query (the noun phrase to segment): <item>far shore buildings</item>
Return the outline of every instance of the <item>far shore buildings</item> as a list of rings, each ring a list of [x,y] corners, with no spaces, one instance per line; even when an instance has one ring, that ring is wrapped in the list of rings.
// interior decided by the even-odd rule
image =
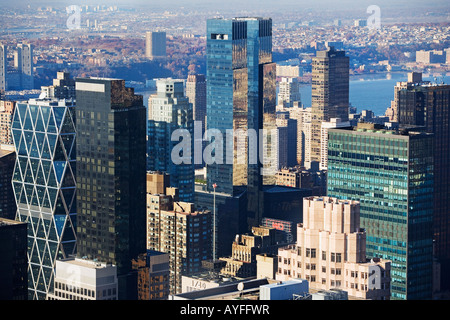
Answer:
[[[328,197],[304,197],[303,222],[297,225],[297,244],[278,250],[278,271],[276,275],[276,280],[286,281],[298,278],[305,279],[310,283],[310,288],[318,290],[329,290],[337,288],[348,292],[349,296],[365,299],[384,300],[390,298],[390,273],[391,261],[377,258],[378,259],[366,260],[366,232],[360,228],[360,209],[359,202],[355,201],[340,200]]]

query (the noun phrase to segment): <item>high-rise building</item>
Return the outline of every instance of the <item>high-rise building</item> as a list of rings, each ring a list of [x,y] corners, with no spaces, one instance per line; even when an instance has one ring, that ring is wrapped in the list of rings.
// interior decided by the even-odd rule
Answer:
[[[77,143],[76,148],[77,170],[77,208],[79,208],[79,216],[77,220],[77,257],[117,265],[118,287],[119,299],[136,298],[137,291],[132,272],[132,260],[145,251],[146,223],[146,119],[146,110],[140,95],[135,95],[133,88],[126,88],[124,80],[100,78],[78,78],[76,82],[77,112]]]
[[[28,296],[27,255],[27,223],[15,221],[10,219],[0,218],[0,296],[0,300],[27,300]]]
[[[277,280],[285,281],[298,278],[306,279],[312,289],[319,290],[339,289],[347,291],[349,295],[357,298],[379,300],[385,300],[390,298],[390,277],[391,261],[380,259],[366,260],[366,231],[360,228],[360,207],[358,201],[343,200],[327,197],[308,197],[303,199],[303,222],[297,226],[297,243],[292,246],[278,250],[278,271],[276,276]]]
[[[13,144],[11,129],[12,121],[12,116],[13,116],[16,103],[15,101],[0,100],[0,144],[4,144],[11,145]]]
[[[53,291],[55,260],[66,258],[75,253],[76,249],[76,223],[77,213],[75,201],[76,152],[75,103],[70,100],[49,100],[31,99],[26,103],[17,103],[13,118],[12,133],[17,157],[12,181],[17,209],[16,220],[28,223],[28,281],[29,299],[45,300],[48,293]]]
[[[298,127],[296,119],[291,119],[288,112],[277,112],[277,117],[276,122],[278,130],[278,169],[285,167],[292,167],[297,165],[297,145],[298,147],[297,138],[298,138],[297,131]]]
[[[0,218],[4,218],[14,220],[15,218],[17,208],[14,196],[13,188],[11,183],[14,171],[15,164],[16,160],[16,154],[15,149],[13,145],[0,145],[0,210]]]
[[[368,258],[380,258],[392,261],[391,299],[431,299],[432,287],[432,250],[433,244],[432,233],[433,211],[433,135],[421,132],[385,130],[380,126],[360,122],[355,129],[328,129],[328,174],[327,196],[345,200],[355,200],[360,202],[361,227],[367,231],[366,254]]]
[[[324,122],[322,122],[321,131],[321,154],[319,168],[321,170],[327,170],[328,148],[328,129],[333,128],[350,127],[350,122],[348,121],[343,122],[341,119],[337,118],[331,118],[330,121]]]
[[[138,287],[138,300],[167,300],[169,293],[169,279],[170,273],[169,262],[170,254],[156,251],[147,250],[147,252],[139,255],[137,259],[133,260],[133,269],[138,273],[137,277],[138,281],[137,283]]]
[[[2,91],[6,91],[7,89],[7,73],[8,69],[7,58],[7,46],[2,44],[0,44],[0,92]]]
[[[57,76],[56,79],[53,79],[53,84],[50,86],[41,86],[41,92],[44,93],[46,98],[69,99],[75,99],[75,80],[71,78],[69,72],[57,72]]]
[[[329,47],[326,51],[319,51],[312,60],[312,93],[311,110],[312,114],[311,125],[311,130],[310,163],[315,162],[320,164],[321,146],[321,130],[322,122],[330,121],[331,118],[340,118],[343,122],[348,121],[349,115],[349,57],[345,55],[345,51],[336,51],[333,47]]]
[[[166,32],[146,32],[145,53],[146,57],[151,59],[156,58],[161,58],[166,57]]]
[[[450,85],[446,84],[439,84],[422,81],[421,73],[417,73],[408,75],[408,81],[403,83],[396,91],[396,98],[395,103],[397,107],[398,115],[398,121],[400,126],[418,126],[424,128],[425,131],[434,134],[433,142],[434,146],[434,211],[433,215],[434,251],[436,257],[440,261],[442,272],[441,287],[444,291],[450,289],[450,220],[448,206],[446,202],[450,197],[450,105]]]
[[[212,216],[211,211],[207,210],[197,211],[193,203],[176,201],[174,196],[176,188],[166,188],[166,194],[147,194],[147,249],[167,253],[169,254],[170,276],[170,294],[181,293],[181,276],[201,272],[201,261],[212,259]]]
[[[282,77],[279,83],[279,88],[277,105],[282,107],[289,108],[293,107],[295,102],[299,105],[301,100],[301,95],[299,90],[300,86],[297,78],[292,78]]]
[[[47,300],[118,300],[118,289],[117,268],[113,265],[90,260],[70,257],[70,258],[56,261],[56,272],[54,280],[54,291],[48,295]]]
[[[216,146],[211,164],[207,164],[207,189],[212,192],[215,184],[217,192],[233,195],[233,186],[247,186],[249,225],[258,225],[261,219],[261,185],[275,182],[276,162],[276,110],[276,64],[272,62],[272,20],[268,18],[249,18],[217,19],[207,20],[207,130],[212,129],[221,135],[223,144],[215,144],[217,137],[215,133],[207,139]],[[232,139],[226,136],[226,130],[234,130]],[[264,157],[257,157],[264,152]],[[264,128],[265,132],[259,133]]]
[[[33,61],[33,46],[30,44],[17,44],[17,58],[18,56],[17,66],[20,76],[20,89],[33,89],[34,87]]]
[[[193,117],[194,121],[201,121],[202,125],[203,133],[206,126],[206,80],[205,75],[201,74],[189,74],[186,83],[186,97],[188,97],[189,101],[192,105],[193,113]]]
[[[157,79],[157,93],[150,96],[148,102],[147,151],[147,170],[165,172],[170,175],[170,183],[172,187],[178,188],[180,201],[194,202],[194,183],[195,179],[194,158],[194,126],[192,105],[184,94],[183,81],[172,79]],[[183,154],[177,153],[175,156],[172,152],[179,143],[180,136],[183,139],[189,139],[190,150],[182,150]],[[187,135],[177,135],[183,129]],[[175,140],[171,137],[176,134]]]

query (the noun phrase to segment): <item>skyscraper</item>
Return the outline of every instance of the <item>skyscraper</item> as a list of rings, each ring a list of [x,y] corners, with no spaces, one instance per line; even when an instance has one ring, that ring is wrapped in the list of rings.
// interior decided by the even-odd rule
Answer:
[[[149,97],[148,110],[148,122],[147,135],[148,139],[147,160],[147,170],[152,171],[160,171],[168,173],[170,176],[171,186],[179,189],[179,196],[181,201],[194,202],[194,182],[195,178],[194,165],[194,143],[193,139],[194,135],[194,126],[192,105],[184,94],[183,81],[172,79],[157,79],[157,93]],[[179,143],[180,136],[177,135],[175,141],[172,140],[172,135],[177,134],[177,130],[185,130],[190,135],[182,138],[190,139],[190,150],[182,150],[189,153],[181,155],[182,159],[174,159],[173,151],[175,146]]]
[[[0,300],[27,300],[28,295],[27,270],[27,223],[17,221],[3,218],[0,218],[0,296]]]
[[[146,152],[145,119],[146,112],[141,96],[135,95],[133,89],[125,87],[125,80],[100,78],[81,78],[76,80],[77,114],[77,205],[80,213],[77,221],[78,243],[77,256],[116,265],[119,284],[119,300],[137,296],[131,289],[138,290],[131,279],[132,260],[145,251],[146,181]]]
[[[441,289],[450,290],[450,217],[447,203],[450,198],[450,91],[450,85],[446,84],[439,84],[422,81],[422,77],[420,73],[413,73],[408,76],[408,82],[404,82],[397,84],[395,105],[397,106],[398,117],[398,121],[401,126],[419,126],[425,128],[425,131],[434,134],[434,205],[433,230],[435,243],[434,244],[435,255],[441,264],[442,273]]]
[[[33,61],[33,46],[30,44],[17,44],[17,56],[18,60],[17,62],[17,66],[20,76],[20,89],[34,89]]]
[[[270,173],[266,175],[261,173],[261,168],[274,165],[273,179],[275,182],[276,160],[276,148],[271,149],[271,144],[262,145],[261,141],[277,141],[276,137],[271,137],[267,134],[261,134],[259,130],[263,129],[276,131],[275,113],[276,101],[276,64],[272,62],[272,20],[268,18],[234,18],[232,19],[211,19],[207,21],[207,129],[217,130],[223,138],[223,146],[218,145],[213,154],[213,163],[207,165],[207,186],[209,190],[213,191],[213,183],[217,186],[215,191],[233,195],[233,186],[246,185],[248,194],[249,224],[256,225],[261,219],[260,207],[261,202],[263,179],[270,179]],[[226,130],[231,130],[235,133],[232,139],[226,136]],[[266,151],[264,159],[256,159],[262,150]],[[262,164],[265,160],[269,160],[267,166]],[[218,141],[210,137],[208,141]]]
[[[29,299],[45,300],[48,293],[53,291],[54,268],[56,259],[66,258],[76,252],[76,218],[77,214],[75,200],[75,163],[76,159],[75,150],[76,131],[75,126],[75,103],[70,100],[47,100],[31,99],[26,103],[18,103],[14,113],[12,131],[17,157],[12,181],[17,208],[16,220],[28,223],[28,281]]]
[[[145,53],[147,58],[161,58],[166,56],[166,32],[146,32],[146,42]]]
[[[16,203],[14,197],[13,188],[11,182],[13,175],[16,159],[16,154],[15,149],[13,145],[0,145],[0,211],[0,218],[4,218],[14,220],[15,218],[17,208]]]
[[[319,163],[321,151],[320,145],[321,129],[322,122],[328,121],[332,118],[340,118],[343,122],[348,121],[349,109],[349,57],[345,56],[345,51],[336,51],[333,47],[329,47],[326,51],[319,51],[316,56],[312,60],[312,92],[311,111],[312,115],[311,126],[311,152],[310,150],[311,162]]]
[[[0,91],[6,91],[7,89],[7,62],[7,46],[2,44],[0,44]]]
[[[392,261],[391,299],[430,299],[432,291],[432,244],[433,194],[433,134],[403,131],[384,130],[376,125],[359,123],[355,129],[328,129],[328,177],[327,196],[345,200],[355,200],[360,202],[361,227],[366,229],[367,234],[366,245],[366,254],[368,258],[380,258]]]
[[[300,87],[297,78],[291,78],[283,77],[279,83],[279,87],[278,100],[277,105],[286,108],[290,108],[294,106],[294,103],[301,104],[301,95],[299,89]]]

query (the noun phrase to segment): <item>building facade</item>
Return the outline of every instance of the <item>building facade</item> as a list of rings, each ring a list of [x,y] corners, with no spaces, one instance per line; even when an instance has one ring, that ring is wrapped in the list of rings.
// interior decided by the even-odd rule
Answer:
[[[268,18],[209,19],[207,23],[207,128],[216,130],[217,135],[221,135],[223,143],[218,145],[213,155],[212,163],[207,164],[207,188],[211,192],[215,183],[218,192],[233,195],[233,186],[248,186],[248,220],[250,225],[257,225],[261,219],[261,186],[265,183],[274,183],[276,167],[276,147],[269,143],[265,143],[263,160],[258,159],[259,151],[258,141],[273,141],[276,145],[276,64],[272,62],[272,20]],[[226,137],[226,130],[234,130],[233,138]],[[218,137],[210,136],[207,141],[212,142]],[[265,133],[260,134],[260,129],[266,129]],[[228,150],[233,150],[232,154],[228,154]],[[262,176],[261,169],[265,170]]]
[[[149,97],[148,108],[147,145],[147,170],[165,172],[170,175],[170,183],[172,187],[178,188],[181,201],[193,202],[194,198],[194,184],[195,180],[194,157],[194,125],[192,104],[184,94],[183,81],[172,79],[157,79],[157,93]],[[182,155],[176,154],[177,159],[174,158],[174,150],[176,150],[180,138],[188,140],[190,150],[184,150]],[[183,130],[182,134],[178,133]]]
[[[326,197],[304,197],[303,222],[297,226],[297,244],[278,250],[278,271],[275,279],[283,281],[295,278],[307,279],[312,289],[319,290],[342,289],[352,296],[365,299],[390,299],[390,261],[379,260],[367,261],[366,256],[366,235],[364,230],[360,228],[360,210],[358,201],[349,201]]]
[[[76,221],[77,213],[75,201],[76,185],[76,159],[75,148],[76,140],[75,117],[75,105],[73,101],[67,100],[47,100],[31,99],[26,103],[18,103],[13,118],[12,133],[17,156],[12,182],[17,209],[16,220],[28,223],[28,279],[29,299],[45,300],[48,293],[53,292],[53,284],[55,263],[57,259],[66,258],[76,252]]]
[[[4,144],[13,145],[12,134],[11,130],[12,120],[16,103],[15,101],[0,100],[0,144]]]
[[[392,261],[391,299],[431,299],[432,285],[432,259],[433,181],[433,135],[425,133],[385,130],[374,125],[361,123],[354,129],[329,129],[328,158],[328,178],[327,195],[341,199],[360,201],[361,227],[367,229],[366,254],[368,258],[380,258]]]
[[[13,188],[11,183],[14,171],[16,160],[16,154],[15,149],[13,145],[0,145],[0,191],[1,189],[0,198],[0,218],[4,218],[8,219],[13,220],[15,219],[17,207],[14,195]]]
[[[0,296],[0,300],[28,300],[28,294],[27,269],[28,265],[27,248],[27,223],[17,221],[0,217]]]
[[[348,121],[349,113],[349,57],[345,55],[345,51],[336,51],[333,47],[329,47],[326,51],[319,51],[312,60],[312,93],[311,110],[312,114],[311,125],[311,131],[310,162],[315,162],[320,163],[321,147],[321,130],[322,122],[330,121],[331,118],[340,118],[343,122]]]
[[[118,287],[117,270],[116,266],[91,260],[75,258],[69,258],[62,260],[56,260],[56,274],[54,280],[54,292],[48,295],[47,300],[118,300]]]
[[[135,294],[131,288],[132,281],[132,260],[145,251],[146,184],[145,180],[146,172],[146,127],[145,120],[146,110],[141,96],[135,95],[133,89],[125,87],[125,80],[100,78],[78,78],[76,82],[77,110],[77,148],[76,153],[77,165],[77,208],[79,208],[79,216],[77,222],[77,257],[117,265],[117,272],[119,284],[119,299],[126,299]]]
[[[147,58],[161,58],[166,57],[166,32],[146,32],[146,42],[145,53]]]
[[[442,272],[441,287],[447,291],[450,287],[450,221],[446,199],[450,199],[450,166],[449,168],[450,157],[450,85],[446,84],[439,84],[423,81],[420,73],[413,76],[409,75],[408,80],[398,91],[396,95],[396,103],[398,111],[398,121],[401,126],[418,126],[424,128],[425,131],[434,134],[434,194],[433,235],[435,242],[434,246],[435,254],[441,264]]]

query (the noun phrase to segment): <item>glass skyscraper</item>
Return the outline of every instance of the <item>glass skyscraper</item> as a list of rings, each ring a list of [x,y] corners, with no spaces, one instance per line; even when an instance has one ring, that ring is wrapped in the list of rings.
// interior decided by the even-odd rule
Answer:
[[[137,289],[131,286],[132,259],[137,258],[139,254],[146,252],[146,120],[142,96],[134,94],[134,89],[125,87],[125,80],[100,78],[78,78],[76,82],[77,110],[77,207],[79,212],[77,230],[77,253],[78,257],[116,265],[119,285],[119,299],[130,299]]]
[[[55,263],[56,259],[63,259],[76,252],[76,240],[77,214],[75,196],[76,156],[75,103],[70,100],[46,100],[32,99],[27,103],[18,103],[14,113],[12,131],[17,157],[12,181],[17,207],[16,220],[28,223],[28,281],[29,299],[35,299],[44,300],[49,292],[53,292],[53,283]]]
[[[261,171],[263,167],[260,155],[261,144],[260,129],[276,129],[276,64],[272,62],[272,20],[268,18],[250,18],[216,19],[207,20],[207,130],[219,130],[223,137],[223,150],[216,149],[213,154],[215,163],[207,165],[207,188],[211,192],[215,183],[217,192],[233,195],[233,186],[247,186],[248,198],[249,224],[257,224],[261,219],[262,187],[263,183],[274,183],[275,173],[263,176]],[[266,159],[276,163],[276,150],[272,150],[270,141],[276,137],[271,137],[269,132],[264,150],[266,151]],[[227,139],[225,130],[234,130],[235,133],[242,132],[231,139]],[[249,139],[245,138],[246,133],[252,129],[256,136],[249,133]],[[227,150],[233,150],[233,154],[227,154]]]
[[[359,124],[356,129],[328,129],[328,196],[343,199],[356,200],[360,202],[361,227],[366,229],[367,234],[366,245],[366,254],[368,258],[378,257],[392,261],[391,278],[391,299],[430,299],[432,291],[432,244],[433,194],[433,135],[425,133],[377,129],[373,124]]]
[[[178,188],[180,201],[189,202],[194,202],[194,184],[195,176],[193,159],[194,145],[194,125],[192,104],[184,94],[183,81],[172,79],[157,79],[157,93],[149,97],[148,109],[147,144],[147,170],[165,172],[170,175],[170,186]],[[183,161],[180,164],[172,155],[175,146],[179,143],[178,137],[172,141],[172,134],[178,130],[183,130],[190,135],[190,154],[188,153],[181,155]],[[189,137],[183,135],[183,139]]]

